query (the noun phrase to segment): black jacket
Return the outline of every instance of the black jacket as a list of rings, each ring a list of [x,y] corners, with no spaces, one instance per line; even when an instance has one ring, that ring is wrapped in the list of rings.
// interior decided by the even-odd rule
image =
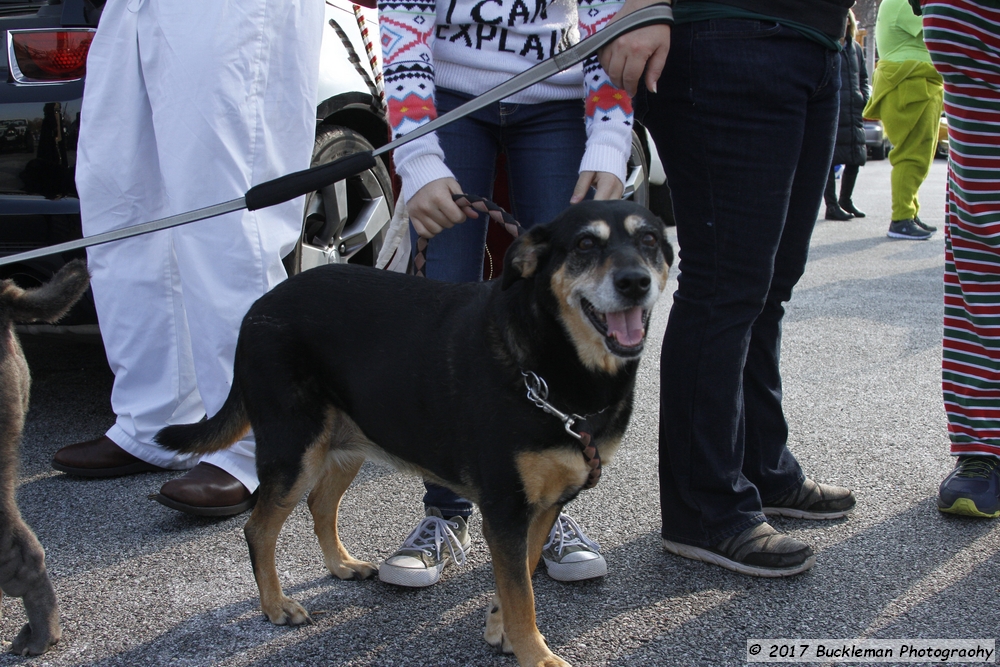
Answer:
[[[840,110],[833,164],[864,165],[866,160],[866,147],[862,113],[870,93],[868,82],[868,76],[863,51],[859,45],[852,40],[847,43],[841,53],[841,77]]]

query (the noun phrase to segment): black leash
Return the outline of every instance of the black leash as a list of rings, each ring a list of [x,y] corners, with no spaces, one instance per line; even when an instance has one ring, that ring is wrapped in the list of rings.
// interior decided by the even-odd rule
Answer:
[[[643,8],[610,23],[600,31],[447,113],[405,135],[373,151],[349,155],[329,163],[283,176],[250,188],[243,197],[184,213],[68,242],[0,258],[0,266],[106,243],[183,225],[242,209],[253,211],[285,202],[372,168],[376,165],[376,157],[484,107],[508,97],[582,61],[622,34],[647,26],[673,23],[673,12],[668,4],[658,4]]]

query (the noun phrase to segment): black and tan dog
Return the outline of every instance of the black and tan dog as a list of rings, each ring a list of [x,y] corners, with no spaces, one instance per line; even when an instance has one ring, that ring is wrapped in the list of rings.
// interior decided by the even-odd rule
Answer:
[[[228,446],[252,427],[256,437],[259,499],[245,530],[264,613],[276,624],[309,623],[308,612],[282,592],[275,565],[275,543],[285,519],[306,492],[327,568],[340,579],[365,579],[377,573],[374,565],[351,558],[337,537],[338,502],[366,457],[378,458],[450,488],[479,504],[496,579],[496,593],[486,628],[486,641],[515,653],[521,665],[566,665],[550,652],[536,626],[531,577],[546,538],[562,506],[586,486],[591,469],[580,448],[589,437],[606,463],[619,445],[630,417],[637,368],[652,307],[664,288],[672,255],[662,223],[645,209],[627,202],[588,202],[571,207],[558,218],[519,237],[507,253],[503,278],[489,283],[449,284],[364,268],[332,265],[307,271],[284,282],[253,304],[243,322],[237,345],[233,389],[218,415],[198,424],[168,427],[157,435],[158,442],[171,450],[204,453]],[[548,385],[548,401],[527,398],[526,380],[534,374]]]
[[[65,265],[49,282],[38,288],[23,290],[11,280],[0,281],[0,446],[0,594],[22,598],[28,620],[12,643],[11,652],[23,655],[39,655],[61,638],[58,607],[54,591],[45,567],[43,549],[30,527],[22,519],[15,498],[19,457],[19,445],[29,402],[30,378],[28,366],[13,326],[14,322],[53,322],[62,317],[87,289],[89,277],[85,263],[78,260]]]

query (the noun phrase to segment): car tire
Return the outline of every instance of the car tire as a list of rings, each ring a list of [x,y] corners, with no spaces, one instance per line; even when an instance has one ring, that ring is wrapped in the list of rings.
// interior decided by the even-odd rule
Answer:
[[[293,252],[285,261],[286,269],[292,275],[316,266],[333,263],[352,263],[374,266],[391,221],[394,205],[390,176],[383,161],[377,158],[375,166],[351,177],[306,195],[301,236]],[[318,166],[355,153],[372,151],[373,147],[364,136],[354,130],[339,126],[321,126],[317,132],[311,165]]]
[[[882,160],[886,158],[886,149],[884,141],[881,145],[875,145],[871,147],[871,160]]]
[[[650,188],[648,178],[649,173],[648,162],[641,137],[633,129],[632,134],[631,153],[627,163],[625,187],[622,198],[648,208],[650,204]]]

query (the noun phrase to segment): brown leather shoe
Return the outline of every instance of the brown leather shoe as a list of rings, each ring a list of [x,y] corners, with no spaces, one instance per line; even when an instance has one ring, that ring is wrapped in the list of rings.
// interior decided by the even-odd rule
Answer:
[[[159,493],[149,496],[162,504],[176,510],[198,516],[230,516],[242,513],[253,507],[256,500],[256,494],[251,494],[241,482],[227,472],[211,464],[202,462],[194,467],[183,476],[165,483],[161,488]]]
[[[58,450],[53,457],[52,467],[61,472],[84,477],[101,478],[114,477],[147,472],[161,472],[165,469],[146,462],[127,452],[105,435],[93,440],[72,444]]]

